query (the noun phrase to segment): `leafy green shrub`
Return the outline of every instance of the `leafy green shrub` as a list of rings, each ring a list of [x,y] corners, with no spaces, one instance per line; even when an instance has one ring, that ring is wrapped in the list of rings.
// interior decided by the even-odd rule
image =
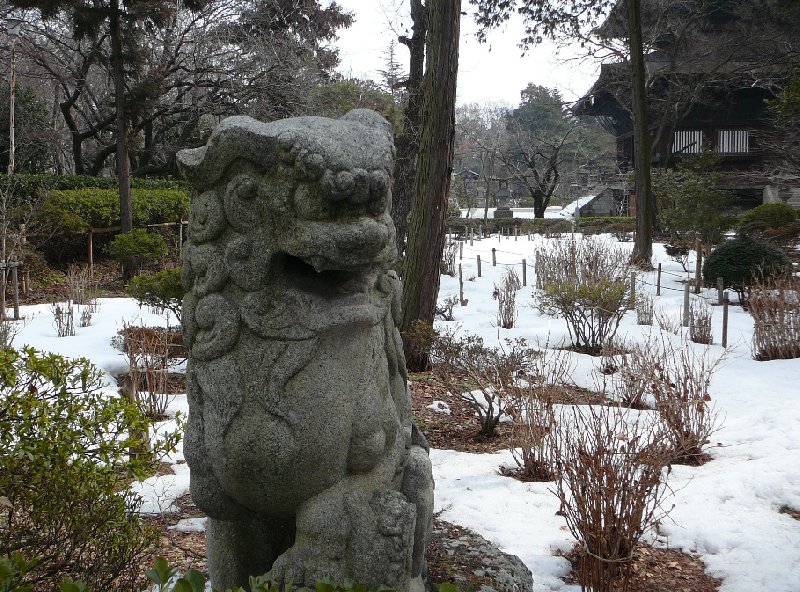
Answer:
[[[723,277],[723,288],[730,288],[737,292],[741,303],[746,304],[749,287],[757,281],[786,275],[792,273],[792,265],[786,254],[776,247],[764,242],[745,237],[740,237],[722,244],[707,257],[703,265],[703,281],[708,286],[715,286],[718,277]]]
[[[138,568],[159,538],[136,515],[142,501],[126,488],[130,477],[140,478],[153,469],[157,455],[173,448],[179,437],[178,431],[153,444],[146,441],[150,423],[133,403],[103,391],[104,376],[85,359],[72,360],[27,348],[22,351],[0,350],[0,557],[15,557],[31,564],[24,570],[16,570],[21,583],[39,590],[54,590],[65,576],[83,581],[89,589],[142,590]],[[130,454],[149,447],[154,454]]]
[[[739,218],[737,229],[740,235],[765,240],[779,246],[792,246],[800,234],[800,224],[796,210],[785,203],[775,203],[773,204],[763,204],[742,214]]]
[[[545,314],[561,316],[567,321],[569,332],[576,350],[593,355],[599,354],[604,344],[612,340],[626,309],[629,298],[629,286],[624,280],[603,279],[590,284],[560,283],[546,283],[543,289],[535,294],[537,307]]]
[[[125,289],[126,294],[137,300],[138,304],[165,309],[172,311],[180,322],[181,316],[182,300],[186,292],[181,281],[181,267],[177,267],[157,272],[138,275],[132,279]]]
[[[169,249],[167,243],[161,235],[148,232],[142,229],[135,229],[130,232],[117,235],[106,247],[107,253],[115,260],[124,265],[128,264],[135,272],[144,265],[163,261],[169,254]]]
[[[69,190],[55,190],[50,192],[43,206],[43,215],[59,232],[84,232],[91,228],[103,228],[119,225],[119,196],[117,189],[84,188]],[[175,189],[132,189],[133,222],[135,226],[179,221],[188,215],[189,196],[187,190]]]

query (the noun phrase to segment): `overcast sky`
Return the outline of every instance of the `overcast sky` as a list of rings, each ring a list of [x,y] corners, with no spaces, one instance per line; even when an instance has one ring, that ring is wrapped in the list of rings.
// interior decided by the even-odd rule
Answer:
[[[536,47],[523,57],[517,45],[522,35],[522,23],[517,21],[491,33],[487,43],[479,44],[475,36],[476,27],[471,16],[462,17],[457,99],[458,104],[473,102],[502,102],[515,106],[519,101],[520,91],[531,82],[544,86],[558,88],[565,99],[572,101],[583,95],[589,88],[597,75],[598,67],[594,61],[574,59],[578,49],[563,50],[558,55],[555,47],[550,43]],[[378,70],[385,69],[385,53],[391,40],[410,27],[410,18],[406,18],[408,0],[336,0],[340,5],[355,14],[356,21],[350,29],[341,31],[339,43],[341,62],[339,71],[349,76],[379,80]],[[408,52],[404,46],[398,46],[397,53],[398,60],[407,70]],[[462,10],[471,13],[471,6],[464,0]]]

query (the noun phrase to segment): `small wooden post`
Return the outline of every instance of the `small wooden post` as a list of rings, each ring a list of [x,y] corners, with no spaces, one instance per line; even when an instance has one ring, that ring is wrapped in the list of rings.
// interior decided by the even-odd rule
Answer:
[[[477,255],[477,265],[478,277],[481,277],[481,260],[480,255]]]
[[[463,260],[463,248],[464,242],[463,240],[459,242],[459,259],[460,261]]]
[[[465,305],[464,301],[463,292],[463,277],[462,264],[459,263],[459,301],[461,306]]]
[[[662,268],[662,264],[658,262],[657,277],[656,292],[656,296],[660,296],[661,294],[661,282]]]
[[[684,293],[683,306],[683,318],[682,327],[689,327],[690,305],[690,287],[688,281],[685,285]]]
[[[23,270],[23,279],[24,277],[23,286],[24,286],[23,293],[24,296],[27,297],[30,295],[30,270]]]
[[[697,238],[695,247],[696,249],[696,259],[695,280],[694,293],[698,295],[701,291],[702,269],[702,241]]]
[[[492,248],[492,266],[495,267],[496,267],[496,249],[494,248]]]
[[[93,279],[93,230],[91,227],[88,232],[87,239],[87,251],[88,267],[89,277]]]
[[[470,246],[473,246],[473,231],[472,227],[470,227],[469,232],[469,238]]]
[[[718,305],[722,305],[724,297],[723,278],[718,276],[717,281],[718,303]]]
[[[515,227],[514,231],[514,235],[515,243],[518,239],[519,233],[519,228],[517,227]]]
[[[179,226],[179,231],[178,244],[179,254],[182,253],[183,239],[183,221],[179,219],[178,228]]]
[[[483,229],[482,224],[479,224],[478,227],[478,235],[480,239],[483,239]]]
[[[637,275],[635,271],[630,271],[630,301],[629,308],[634,309],[636,302],[636,277]]]
[[[12,269],[12,299],[14,311],[14,320],[20,320],[19,288],[18,277],[18,264],[16,261]]]
[[[726,292],[723,297],[723,309],[722,332],[722,338],[721,343],[724,348],[727,348],[728,334],[728,330],[729,298]]]
[[[528,285],[527,284],[527,266],[526,259],[522,259],[522,283],[523,287]]]

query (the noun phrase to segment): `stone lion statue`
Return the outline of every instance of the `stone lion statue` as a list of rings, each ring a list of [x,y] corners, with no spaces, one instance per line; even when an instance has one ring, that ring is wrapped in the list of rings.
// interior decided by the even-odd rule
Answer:
[[[183,335],[190,352],[187,374],[190,411],[183,449],[191,471],[191,494],[198,507],[208,514],[207,545],[210,579],[215,589],[247,585],[249,576],[271,571],[276,581],[313,586],[318,578],[351,579],[372,588],[383,583],[400,591],[423,590],[425,546],[432,520],[433,484],[426,440],[413,423],[402,345],[398,334],[400,283],[388,266],[396,257],[394,229],[389,213],[393,148],[391,124],[371,110],[353,110],[340,119],[301,117],[263,124],[247,117],[229,117],[216,128],[206,146],[178,153],[179,167],[193,185],[188,240],[182,252],[184,285],[188,291],[183,304]]]

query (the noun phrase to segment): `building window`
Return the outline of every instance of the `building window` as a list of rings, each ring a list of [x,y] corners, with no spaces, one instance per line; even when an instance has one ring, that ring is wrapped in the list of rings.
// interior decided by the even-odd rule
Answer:
[[[673,153],[678,154],[699,154],[702,150],[704,135],[702,131],[698,130],[680,130],[674,132],[673,143]]]
[[[740,154],[749,152],[749,132],[746,130],[719,130],[717,133],[717,140],[716,151],[725,154]]]

